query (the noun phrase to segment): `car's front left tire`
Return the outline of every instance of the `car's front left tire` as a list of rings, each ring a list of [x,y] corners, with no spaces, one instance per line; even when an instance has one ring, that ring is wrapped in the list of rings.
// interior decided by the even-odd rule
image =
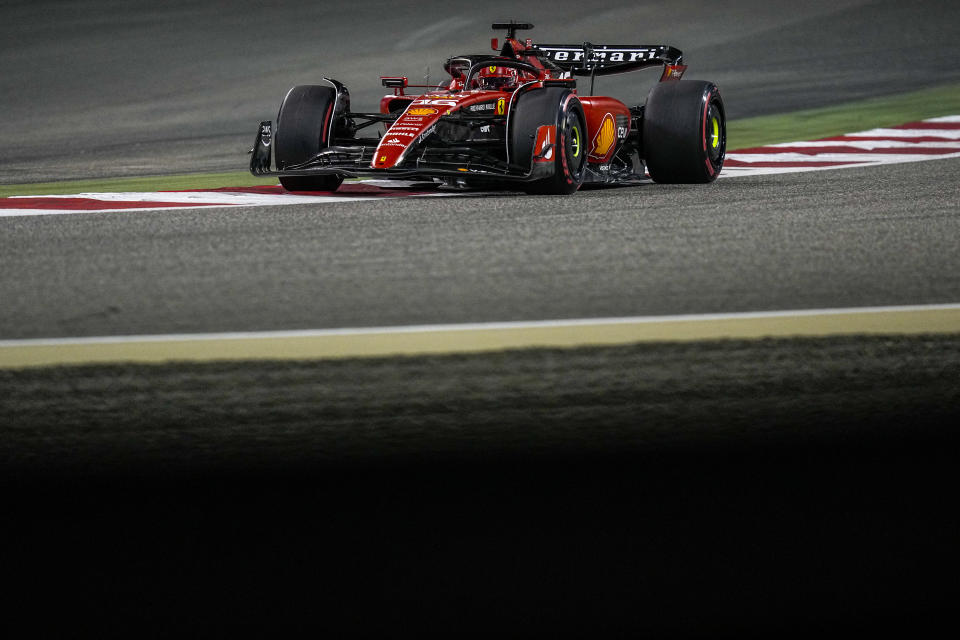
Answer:
[[[275,136],[275,153],[277,166],[280,171],[307,161],[328,146],[334,130],[334,110],[337,92],[331,87],[312,85],[300,85],[292,88],[284,99],[278,114]],[[334,191],[341,185],[343,178],[337,175],[317,175],[313,176],[280,176],[279,181],[287,191]]]

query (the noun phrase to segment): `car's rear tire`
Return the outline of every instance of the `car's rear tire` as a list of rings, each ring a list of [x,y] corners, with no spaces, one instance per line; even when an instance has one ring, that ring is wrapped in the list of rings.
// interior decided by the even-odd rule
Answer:
[[[280,171],[308,160],[328,146],[334,127],[333,121],[336,92],[332,87],[312,85],[301,85],[291,88],[281,105],[277,118],[277,125],[274,139],[276,164]],[[334,191],[341,185],[343,178],[337,175],[319,175],[315,176],[283,176],[278,179],[287,191]]]
[[[524,185],[524,191],[533,194],[571,194],[577,191],[583,182],[586,168],[586,122],[582,106],[574,93],[563,87],[549,87],[530,91],[519,96],[511,114],[511,163],[530,167],[537,130],[542,125],[556,125],[556,136],[554,144],[554,175]]]
[[[643,158],[652,179],[660,183],[709,183],[717,178],[723,166],[726,139],[724,105],[718,89],[713,83],[704,81],[671,81],[657,84],[651,89],[644,109],[643,128]]]

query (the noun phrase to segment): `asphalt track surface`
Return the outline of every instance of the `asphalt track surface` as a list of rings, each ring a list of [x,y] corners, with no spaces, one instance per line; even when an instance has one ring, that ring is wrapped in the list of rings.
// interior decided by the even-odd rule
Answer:
[[[19,594],[13,608],[68,612],[29,619],[38,631],[49,624],[151,634],[257,628],[397,633],[406,630],[740,636],[895,630],[918,633],[953,619],[958,525],[949,477],[955,478],[960,369],[956,339],[950,336],[712,343],[323,363],[79,367],[0,372],[5,499],[3,563]],[[4,220],[0,243],[0,338],[302,328],[958,302],[957,160],[896,166],[726,180],[704,188],[655,186],[583,192],[570,199],[494,196],[257,209],[100,214]],[[518,15],[504,3],[460,8],[424,2],[386,16],[381,4],[353,3],[348,15],[325,4],[166,4],[104,3],[4,3],[0,23],[0,97],[10,137],[0,163],[2,182],[241,168],[256,122],[272,116],[286,88],[330,73],[351,85],[357,106],[376,99],[375,76],[433,65],[449,54],[482,49],[476,25]],[[957,3],[831,2],[795,4],[675,2],[602,9],[561,2],[550,16],[529,18],[554,41],[674,42],[688,54],[692,77],[719,81],[733,117],[781,112],[957,80]]]
[[[734,179],[704,187],[648,185],[626,189],[584,191],[575,198],[504,196],[400,200],[265,208],[87,214],[5,220],[2,240],[5,276],[0,286],[0,327],[3,339],[301,329],[850,307],[956,302],[960,297],[960,259],[954,240],[960,237],[958,159],[884,167]]]
[[[300,329],[876,306],[957,302],[960,298],[960,255],[957,251],[960,161],[954,159],[884,167],[731,179],[705,187],[648,185],[631,188],[583,191],[573,198],[540,198],[518,195],[384,201],[260,208],[90,214],[6,219],[1,243],[5,276],[0,284],[0,338],[26,338]]]

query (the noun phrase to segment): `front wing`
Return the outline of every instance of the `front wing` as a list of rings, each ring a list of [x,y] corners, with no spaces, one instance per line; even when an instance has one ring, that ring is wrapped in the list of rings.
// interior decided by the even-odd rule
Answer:
[[[302,176],[335,174],[345,177],[374,177],[394,179],[469,178],[481,178],[512,182],[530,182],[551,176],[553,169],[553,163],[533,162],[527,167],[506,163],[491,152],[490,144],[434,145],[425,144],[415,149],[400,166],[380,170],[371,166],[379,140],[371,139],[340,140],[303,163],[280,170],[272,170],[272,121],[262,121],[251,151],[250,172],[257,176]]]

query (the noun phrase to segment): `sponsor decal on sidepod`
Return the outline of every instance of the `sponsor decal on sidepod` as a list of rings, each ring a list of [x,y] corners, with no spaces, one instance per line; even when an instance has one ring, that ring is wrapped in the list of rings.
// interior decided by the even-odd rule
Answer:
[[[607,112],[603,119],[596,135],[592,143],[593,148],[590,154],[591,157],[602,159],[607,155],[615,141],[616,137],[614,117]]]

